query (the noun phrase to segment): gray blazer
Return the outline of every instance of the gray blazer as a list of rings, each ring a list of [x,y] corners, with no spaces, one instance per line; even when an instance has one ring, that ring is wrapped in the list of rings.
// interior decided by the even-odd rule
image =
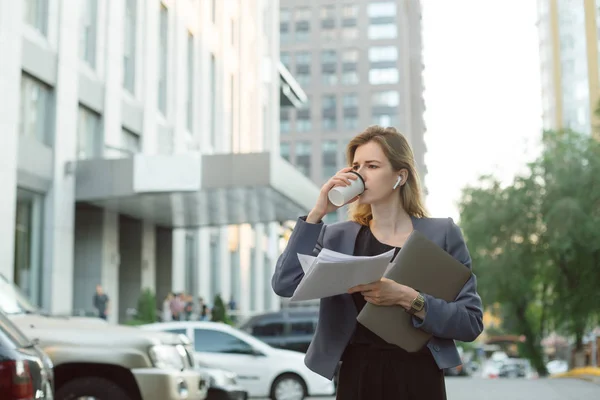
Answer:
[[[413,316],[413,325],[433,335],[427,345],[440,369],[452,367],[462,364],[454,340],[472,342],[480,335],[483,329],[482,317],[483,313],[481,300],[476,288],[476,278],[473,273],[454,302],[447,302],[424,293],[426,312],[426,317],[423,321]],[[304,217],[299,218],[285,250],[278,259],[272,281],[272,287],[277,295],[290,298],[304,275],[297,254],[318,254],[323,247],[352,256],[360,224],[351,221],[340,222],[329,225],[307,223]],[[319,318],[315,334],[305,357],[305,363],[313,371],[331,380],[341,357],[355,330],[357,313],[351,294],[343,294],[321,299],[320,304]],[[441,247],[467,267],[471,268],[471,259],[460,229],[451,218],[412,218],[413,227]]]

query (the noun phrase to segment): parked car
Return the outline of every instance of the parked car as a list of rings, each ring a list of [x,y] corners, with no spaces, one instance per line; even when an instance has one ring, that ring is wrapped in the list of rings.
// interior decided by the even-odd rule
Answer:
[[[49,358],[34,341],[30,340],[0,311],[0,398],[11,400],[40,399],[53,400],[53,365]]]
[[[277,348],[291,350],[306,353],[314,334],[318,320],[318,309],[314,308],[307,309],[299,308],[291,308],[274,312],[266,313],[254,316],[240,326],[240,329],[248,333],[270,345]]]
[[[228,370],[237,374],[240,384],[247,390],[250,397],[269,397],[275,400],[288,399],[299,400],[309,396],[330,396],[334,394],[335,390],[333,382],[322,377],[308,369],[304,363],[304,353],[275,348],[240,330],[222,323],[191,321],[181,322],[159,323],[141,326],[144,329],[186,333],[193,344],[197,362],[216,368]]]
[[[197,369],[201,372],[205,374],[208,382],[208,391],[207,400],[247,400],[249,396],[247,391],[238,383],[236,374],[232,372],[221,369],[202,366],[197,366]]]
[[[190,362],[196,369],[202,373],[207,383],[208,389],[207,400],[248,400],[248,393],[238,382],[237,375],[231,371],[215,368],[211,368],[203,364],[198,363],[195,359],[192,343],[185,332],[185,330],[178,329],[170,332],[177,334],[188,351]]]
[[[54,366],[55,399],[62,400],[91,397],[114,400],[203,400],[206,396],[207,386],[200,372],[193,369],[186,350],[177,335],[144,331],[138,328],[112,325],[94,318],[80,317],[55,317],[45,314],[30,303],[17,287],[0,275],[0,310],[32,340],[39,339],[39,345],[48,354]]]
[[[547,370],[550,375],[558,374],[567,372],[569,369],[568,362],[563,360],[551,360],[553,361],[549,361],[546,365]]]

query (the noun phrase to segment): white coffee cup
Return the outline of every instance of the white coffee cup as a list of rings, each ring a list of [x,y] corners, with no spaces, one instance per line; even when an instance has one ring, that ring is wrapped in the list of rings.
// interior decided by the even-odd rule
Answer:
[[[358,179],[350,179],[351,184],[347,186],[337,186],[331,189],[328,194],[328,198],[331,203],[336,206],[340,207],[344,205],[351,200],[357,196],[363,193],[365,189],[364,181],[361,175],[354,171],[349,171],[357,175]]]

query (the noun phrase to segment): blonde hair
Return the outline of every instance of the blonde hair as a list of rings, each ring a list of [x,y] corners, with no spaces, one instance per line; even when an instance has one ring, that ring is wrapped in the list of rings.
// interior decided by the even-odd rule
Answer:
[[[373,141],[379,144],[395,172],[404,169],[408,169],[408,175],[406,183],[400,187],[399,194],[405,211],[411,216],[420,218],[429,216],[423,202],[421,184],[415,164],[414,155],[412,150],[406,138],[393,127],[384,127],[375,125],[369,127],[364,131],[353,138],[349,143],[346,150],[346,154],[348,166],[352,166],[356,149],[360,146]],[[349,206],[349,216],[351,220],[363,225],[368,225],[370,220],[373,218],[372,214],[371,205],[354,202]]]

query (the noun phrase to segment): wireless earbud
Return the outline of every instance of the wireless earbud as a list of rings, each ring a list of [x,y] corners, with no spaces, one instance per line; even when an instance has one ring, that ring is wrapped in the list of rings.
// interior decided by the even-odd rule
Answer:
[[[402,176],[398,176],[398,178],[394,186],[393,187],[394,191],[402,181]]]

